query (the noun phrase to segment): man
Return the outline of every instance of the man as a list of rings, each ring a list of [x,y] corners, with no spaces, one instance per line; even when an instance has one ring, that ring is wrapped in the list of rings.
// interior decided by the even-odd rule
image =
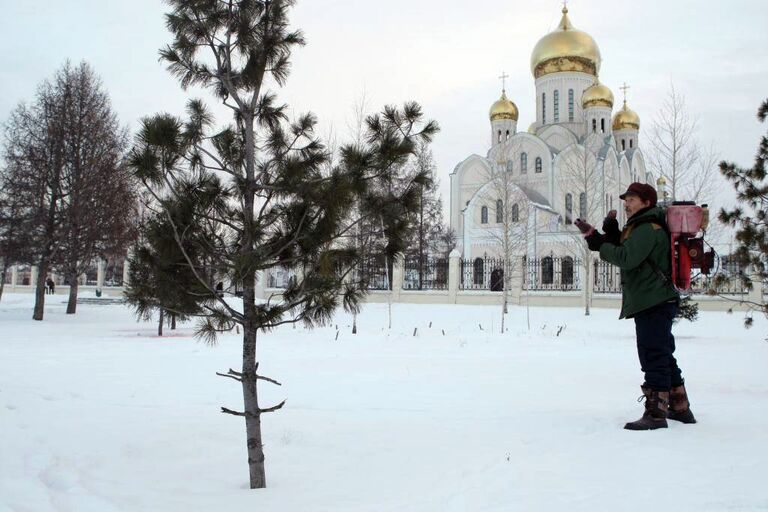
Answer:
[[[633,318],[635,322],[638,354],[645,381],[641,387],[645,398],[645,412],[639,420],[627,423],[624,428],[631,430],[652,430],[667,427],[667,418],[686,423],[696,423],[687,396],[681,371],[674,356],[675,344],[671,330],[678,308],[679,296],[669,277],[671,272],[670,239],[663,209],[657,206],[657,195],[653,186],[635,182],[621,195],[628,221],[620,233],[614,210],[604,220],[602,235],[579,218],[575,223],[583,233],[590,249],[599,252],[601,259],[621,268],[622,304],[620,318]]]

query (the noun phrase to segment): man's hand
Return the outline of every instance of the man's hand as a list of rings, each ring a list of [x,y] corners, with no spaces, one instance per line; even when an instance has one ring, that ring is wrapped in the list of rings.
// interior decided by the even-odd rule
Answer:
[[[594,228],[584,220],[577,218],[574,222],[575,226],[579,229],[581,233],[586,235],[587,234],[594,230]]]

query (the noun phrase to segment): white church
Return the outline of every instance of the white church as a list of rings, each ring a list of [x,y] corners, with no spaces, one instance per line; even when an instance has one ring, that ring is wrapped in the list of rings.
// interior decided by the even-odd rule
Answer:
[[[491,147],[485,157],[473,154],[458,164],[450,175],[450,225],[457,233],[457,248],[464,260],[502,256],[499,241],[505,211],[508,215],[507,223],[523,223],[526,240],[515,253],[530,258],[561,257],[570,259],[578,252],[575,244],[584,244],[574,233],[573,221],[580,216],[598,224],[609,210],[618,209],[620,224],[625,220],[618,196],[634,181],[652,183],[639,142],[639,116],[629,108],[625,98],[622,106],[614,113],[614,94],[598,78],[601,65],[600,49],[590,35],[573,27],[564,6],[559,27],[538,41],[531,54],[531,71],[535,80],[536,100],[536,121],[525,131],[518,131],[518,108],[502,88],[502,95],[490,108]],[[503,196],[515,204],[505,210]],[[500,177],[505,184],[506,194],[499,192]]]

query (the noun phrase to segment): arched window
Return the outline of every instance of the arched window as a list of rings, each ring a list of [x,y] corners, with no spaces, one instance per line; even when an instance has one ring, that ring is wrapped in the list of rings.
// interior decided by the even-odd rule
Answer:
[[[633,146],[633,141],[631,138],[629,141],[629,147],[632,148]]]
[[[502,142],[502,133],[500,129],[498,132],[497,142]]]
[[[565,219],[565,224],[568,225],[572,224],[573,218],[572,220],[573,210],[573,199],[571,194],[567,193],[565,196],[565,208],[566,212]]]
[[[474,260],[473,267],[473,283],[476,285],[483,285],[484,264],[483,259],[478,257]]]
[[[506,139],[507,141],[510,137],[510,133],[509,130],[506,130]]]
[[[554,93],[554,98],[553,96],[554,101],[553,112],[554,122],[557,123],[559,122],[559,90],[555,90]]]
[[[537,157],[535,161],[535,172],[537,173],[541,173],[542,171],[542,159],[539,157]]]
[[[562,275],[561,280],[563,285],[574,285],[574,261],[572,257],[566,256],[562,261]]]
[[[513,171],[513,160],[512,162],[511,160],[507,162],[506,168],[507,172],[512,173]]]
[[[519,222],[519,208],[517,203],[512,206],[510,218],[511,216],[511,222]]]
[[[601,133],[605,133],[605,119],[603,118],[601,118]]]
[[[587,200],[586,193],[582,192],[579,196],[579,218],[583,219],[587,219]]]
[[[626,148],[626,143],[625,139],[622,139],[621,144],[622,150],[625,150]]]
[[[592,132],[595,133],[596,133],[597,122],[596,119],[592,119]]]
[[[528,156],[526,152],[522,152],[520,156],[521,173],[527,173],[527,168]]]
[[[488,210],[487,206],[482,206],[481,211],[481,224],[487,224],[488,222]]]
[[[569,89],[568,94],[568,118],[569,122],[573,122],[574,120],[574,91],[573,89]]]
[[[541,103],[542,111],[542,124],[546,124],[546,93],[543,92],[542,95],[542,105]]]
[[[498,223],[502,223],[503,221],[503,201],[499,199],[499,200],[496,201],[496,222]]]
[[[554,276],[553,261],[552,257],[547,256],[541,260],[542,274],[542,284],[552,284],[554,280]]]

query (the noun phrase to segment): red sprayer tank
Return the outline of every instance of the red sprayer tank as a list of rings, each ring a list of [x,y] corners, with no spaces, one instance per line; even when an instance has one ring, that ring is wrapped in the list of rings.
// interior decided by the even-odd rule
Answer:
[[[708,274],[711,267],[714,254],[704,252],[703,238],[696,236],[698,232],[706,229],[708,221],[708,214],[707,205],[698,206],[692,202],[676,202],[666,208],[666,221],[669,228],[671,237],[672,281],[681,291],[688,291],[691,287],[691,268],[700,268],[704,274]]]

